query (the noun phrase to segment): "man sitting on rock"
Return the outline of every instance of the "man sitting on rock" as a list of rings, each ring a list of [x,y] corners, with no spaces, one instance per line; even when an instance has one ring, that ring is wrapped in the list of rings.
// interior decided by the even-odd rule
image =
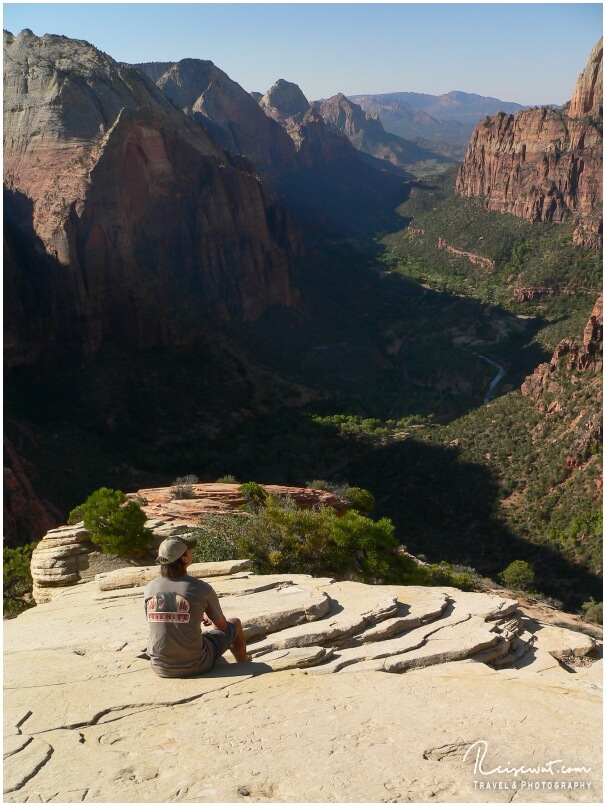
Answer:
[[[185,535],[164,540],[160,546],[157,560],[161,567],[161,574],[147,585],[144,593],[146,614],[149,627],[148,653],[150,657],[152,669],[161,677],[188,677],[209,671],[229,647],[237,662],[247,660],[246,641],[239,618],[225,619],[216,593],[208,583],[187,574],[187,569],[193,560],[191,549],[196,545],[196,539]],[[202,632],[201,625],[214,626],[213,630]]]

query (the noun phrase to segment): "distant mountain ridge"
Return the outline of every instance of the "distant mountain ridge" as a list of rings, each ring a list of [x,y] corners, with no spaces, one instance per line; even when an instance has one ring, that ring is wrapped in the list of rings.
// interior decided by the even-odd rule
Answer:
[[[432,141],[442,142],[452,145],[466,146],[475,125],[479,120],[488,115],[493,115],[501,111],[513,114],[527,107],[516,103],[459,91],[453,91],[439,96],[412,92],[399,92],[379,94],[351,95],[349,99],[361,106],[363,110],[370,113],[379,114],[386,130],[407,139],[421,138]]]
[[[439,170],[441,166],[454,162],[454,159],[435,152],[416,143],[385,131],[382,123],[377,113],[367,113],[357,104],[340,93],[323,102],[316,101],[313,105],[332,129],[345,134],[353,145],[359,150],[407,171],[418,172],[427,172]]]

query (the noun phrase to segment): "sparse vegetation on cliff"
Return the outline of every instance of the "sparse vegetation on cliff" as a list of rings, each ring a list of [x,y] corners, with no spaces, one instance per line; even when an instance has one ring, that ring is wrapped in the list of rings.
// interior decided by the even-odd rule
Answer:
[[[390,582],[400,584],[422,584],[428,580],[421,567],[402,554],[391,523],[386,517],[375,521],[352,509],[340,517],[331,507],[300,508],[290,499],[283,500],[265,495],[262,499],[253,494],[249,502],[247,514],[204,519],[198,531],[199,544],[193,551],[195,561],[219,556],[223,559],[252,558],[257,573],[306,573],[318,576],[329,575],[341,579],[351,578],[367,582]],[[366,506],[369,502],[367,495],[364,499]],[[250,489],[254,483],[247,483]]]
[[[32,579],[30,571],[30,563],[32,554],[37,544],[32,543],[15,548],[3,546],[3,615],[5,619],[17,616],[26,609],[34,604],[31,596],[32,584]]]
[[[103,487],[91,494],[86,501],[70,513],[68,523],[83,522],[93,541],[98,544],[103,552],[129,558],[141,555],[151,545],[152,533],[145,526],[147,517],[141,507],[134,501],[129,501],[123,492]]]

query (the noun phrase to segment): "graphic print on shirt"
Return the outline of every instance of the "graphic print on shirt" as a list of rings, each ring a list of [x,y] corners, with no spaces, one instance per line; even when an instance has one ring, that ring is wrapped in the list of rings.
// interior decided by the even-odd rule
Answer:
[[[188,600],[175,592],[166,592],[162,593],[157,593],[146,601],[147,622],[182,623],[189,623],[190,619],[189,606]]]

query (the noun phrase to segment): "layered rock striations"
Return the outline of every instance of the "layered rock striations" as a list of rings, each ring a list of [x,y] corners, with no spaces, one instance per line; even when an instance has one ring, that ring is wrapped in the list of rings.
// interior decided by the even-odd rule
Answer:
[[[265,191],[249,164],[231,159],[205,128],[187,119],[141,71],[117,63],[85,42],[49,35],[39,38],[26,30],[16,37],[5,32],[4,146],[6,293],[7,365],[32,363],[65,350],[91,356],[107,338],[138,347],[185,343],[206,318],[254,320],[272,305],[293,303],[288,259],[299,247],[286,212]]]
[[[574,242],[596,248],[601,240],[602,166],[602,39],[592,51],[588,66],[579,77],[572,101],[563,110],[546,107],[519,112],[515,115],[502,113],[483,120],[476,126],[456,181],[456,191],[466,197],[480,196],[484,198],[487,209],[510,213],[534,221],[560,222],[571,219],[579,222]]]
[[[487,745],[491,767],[526,768],[523,778],[506,771],[500,775],[510,788],[497,799],[510,800],[512,783],[526,782],[525,801],[545,802],[543,764],[559,768],[557,799],[600,802],[602,774],[599,742],[586,742],[587,736],[598,736],[601,728],[601,668],[599,638],[554,626],[527,613],[517,600],[497,593],[465,593],[456,589],[372,585],[292,574],[256,576],[243,560],[239,565],[192,564],[190,574],[210,579],[226,616],[239,616],[248,640],[249,660],[236,665],[228,652],[209,673],[190,679],[160,679],[152,671],[146,654],[147,630],[142,604],[143,578],[123,584],[132,569],[120,569],[65,590],[51,602],[33,608],[4,626],[4,802],[141,802],[240,802],[431,802],[486,802],[486,793],[474,785],[474,750],[479,739]],[[583,782],[583,789],[561,791],[567,781]],[[157,576],[158,567],[138,570]]]

